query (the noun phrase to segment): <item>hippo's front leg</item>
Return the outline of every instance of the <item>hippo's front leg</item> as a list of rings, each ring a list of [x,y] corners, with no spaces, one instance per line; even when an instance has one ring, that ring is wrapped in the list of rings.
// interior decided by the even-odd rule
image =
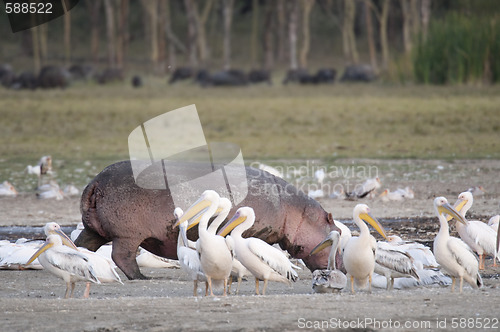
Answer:
[[[141,241],[136,242],[129,238],[114,238],[112,244],[112,258],[115,263],[125,274],[130,280],[135,279],[150,279],[142,274],[137,263],[136,258],[136,253]]]

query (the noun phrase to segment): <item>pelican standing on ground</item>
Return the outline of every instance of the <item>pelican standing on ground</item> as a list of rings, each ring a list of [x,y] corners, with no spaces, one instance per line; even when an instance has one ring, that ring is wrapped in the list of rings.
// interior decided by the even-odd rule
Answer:
[[[370,233],[369,229],[365,222],[369,223],[376,231],[386,238],[385,232],[380,224],[370,213],[369,207],[365,204],[359,204],[354,208],[353,215],[354,221],[359,228],[360,232],[358,237],[351,237],[344,250],[343,258],[344,266],[351,280],[351,290],[354,294],[354,281],[358,287],[364,287],[368,281],[369,287],[371,293],[371,281],[375,266],[375,262],[376,240]]]
[[[214,190],[206,190],[196,202],[184,213],[175,226],[177,226],[181,223],[194,217],[201,212],[204,211],[201,216],[198,227],[199,235],[199,239],[197,242],[197,250],[200,256],[200,260],[202,268],[206,276],[210,291],[210,295],[213,296],[212,285],[212,280],[223,280],[224,284],[223,296],[227,296],[227,283],[232,267],[232,256],[225,239],[218,235],[213,235],[208,232],[208,224],[210,217],[214,215],[219,205],[220,197]]]
[[[337,270],[335,262],[336,254],[340,249],[341,235],[336,231],[331,231],[325,240],[319,244],[311,251],[310,256],[320,251],[328,246],[331,246],[327,268],[326,270],[315,270],[312,275],[312,287],[314,292],[319,293],[329,293],[338,292],[347,286],[347,278],[341,271]]]
[[[84,281],[96,283],[100,283],[87,256],[73,249],[63,245],[60,235],[51,234],[47,238],[45,244],[31,257],[27,263],[28,265],[38,258],[40,263],[46,270],[60,278],[66,282],[66,286],[65,299],[73,296],[76,281]],[[89,294],[87,288],[83,297],[88,298]]]
[[[482,280],[478,270],[478,262],[472,250],[468,247],[466,243],[459,239],[449,235],[449,228],[447,220],[444,214],[448,214],[455,218],[457,222],[465,224],[465,220],[447,201],[445,197],[437,197],[434,201],[434,208],[440,222],[440,229],[434,240],[434,254],[437,261],[441,266],[452,278],[452,292],[454,292],[456,278],[459,278],[460,286],[460,293],[462,292],[463,284],[463,280],[467,281],[474,289],[482,286]]]
[[[456,228],[462,240],[474,251],[479,255],[479,269],[484,271],[485,254],[493,257],[494,262],[493,266],[497,266],[496,262],[497,258],[496,241],[496,234],[493,229],[483,222],[476,220],[468,221],[464,218],[467,212],[473,204],[473,194],[467,191],[461,193],[454,205],[454,208],[458,211],[465,221],[465,225],[459,222],[456,223]],[[451,216],[448,216],[447,220],[451,220]]]
[[[374,273],[385,276],[387,283],[386,290],[392,290],[394,286],[394,279],[404,277],[412,277],[418,281],[420,280],[413,258],[405,252],[396,248],[387,242],[379,241],[377,244],[377,248],[375,258],[375,264]]]
[[[249,207],[242,207],[237,210],[235,214],[224,226],[219,233],[221,236],[225,236],[231,231],[231,236],[234,241],[234,249],[237,259],[255,276],[256,294],[259,295],[259,279],[264,281],[262,295],[265,295],[268,280],[281,282],[289,284],[298,279],[298,275],[294,268],[299,268],[292,264],[282,251],[257,238],[243,238],[242,233],[251,228],[255,221],[255,214],[253,209]]]

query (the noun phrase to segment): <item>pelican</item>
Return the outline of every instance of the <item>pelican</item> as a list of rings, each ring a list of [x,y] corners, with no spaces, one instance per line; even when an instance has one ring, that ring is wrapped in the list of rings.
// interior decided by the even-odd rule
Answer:
[[[414,197],[414,191],[408,186],[403,189],[402,188],[398,188],[395,192],[401,193],[404,197],[404,198],[409,199],[413,199]]]
[[[387,236],[387,242],[399,250],[403,251],[408,254],[414,259],[415,263],[419,262],[422,266],[423,269],[433,269],[439,267],[434,255],[429,247],[417,242],[413,242],[403,241],[399,236],[395,235]],[[419,275],[421,274],[417,271]]]
[[[242,207],[237,210],[235,214],[224,226],[219,232],[219,235],[224,236],[231,232],[231,236],[234,241],[234,249],[237,259],[254,275],[256,282],[256,294],[259,295],[259,279],[264,281],[262,293],[264,295],[269,280],[281,282],[289,284],[293,281],[297,280],[298,276],[297,272],[293,268],[295,267],[281,251],[260,239],[251,237],[249,238],[243,238],[242,233],[252,227],[255,221],[255,214],[253,209],[249,207]]]
[[[497,266],[496,262],[497,258],[496,241],[496,234],[494,230],[486,224],[478,220],[468,221],[466,220],[465,224],[457,222],[456,224],[456,228],[462,240],[474,251],[479,255],[479,269],[483,271],[484,267],[485,254],[492,256],[494,262],[493,266]],[[469,192],[466,191],[461,193],[454,205],[454,208],[459,211],[464,220],[467,212],[473,204],[473,195]],[[447,220],[451,220],[451,216],[448,216]]]
[[[384,202],[393,201],[404,201],[405,197],[404,193],[401,191],[395,191],[391,192],[389,189],[385,189],[379,196]]]
[[[0,185],[0,196],[5,196],[16,197],[18,194],[17,190],[15,188],[10,182],[6,181],[5,181],[1,184]]]
[[[368,281],[369,289],[371,293],[371,281],[375,266],[375,261],[376,241],[374,237],[370,235],[369,229],[365,222],[369,224],[386,239],[386,234],[379,222],[371,215],[369,207],[365,204],[357,204],[353,211],[353,217],[354,221],[359,228],[360,232],[358,237],[351,237],[344,250],[343,260],[345,269],[350,277],[352,294],[354,291],[354,281],[358,287],[364,287]]]
[[[331,246],[328,262],[327,270],[314,270],[312,277],[312,287],[314,292],[319,293],[331,293],[338,292],[346,286],[347,282],[347,278],[341,271],[337,270],[335,262],[336,254],[340,250],[341,236],[337,231],[331,231],[325,240],[319,244],[311,251],[310,256],[320,251],[326,247]]]
[[[141,267],[158,268],[180,268],[179,262],[164,257],[158,256],[152,253],[141,247],[139,247],[139,253],[136,257],[137,264]]]
[[[53,235],[57,235],[61,237],[62,243],[63,244],[75,250],[78,250],[74,243],[72,241],[61,229],[60,225],[54,222],[50,222],[45,225],[43,229],[46,236]]]
[[[176,226],[187,220],[194,218],[198,214],[202,212],[198,227],[199,235],[199,239],[196,245],[197,250],[200,256],[201,265],[206,277],[210,291],[210,295],[213,296],[212,284],[212,280],[222,280],[224,283],[223,297],[227,295],[227,281],[231,272],[232,264],[232,256],[225,239],[221,236],[211,234],[208,230],[208,222],[211,216],[215,214],[219,205],[220,197],[214,190],[206,190],[201,196],[182,216],[175,225]]]
[[[92,266],[89,262],[89,258],[83,254],[73,249],[63,245],[60,235],[51,234],[47,238],[45,244],[28,260],[27,265],[31,264],[38,257],[41,265],[48,271],[62,279],[66,282],[66,288],[65,299],[73,296],[76,281],[86,281],[100,284],[100,282],[96,275]],[[83,297],[88,298],[89,294],[87,288]]]
[[[500,215],[495,215],[489,219],[488,225],[496,232],[498,232],[498,230],[500,219]]]
[[[37,198],[42,199],[51,199],[60,200],[64,199],[64,194],[62,190],[59,187],[55,188],[55,187],[50,189],[41,191],[37,193],[36,194]]]
[[[239,294],[240,287],[243,277],[253,275],[237,258],[234,251],[234,239],[230,236],[232,235],[228,235],[224,238],[226,238],[226,242],[230,248],[233,256],[233,261],[232,268],[229,280],[228,293],[230,293],[231,285],[234,277],[237,279],[237,288],[235,294]]]
[[[341,188],[336,190],[328,196],[330,197],[328,198],[335,199],[345,199],[346,197],[345,193],[343,188]]]
[[[387,283],[386,289],[389,290],[393,289],[394,285],[394,279],[404,277],[413,277],[419,282],[420,278],[416,270],[413,258],[407,253],[401,250],[399,250],[387,242],[378,241],[375,257],[375,264],[374,273],[385,276]]]
[[[477,196],[485,195],[486,191],[483,186],[473,186],[468,189],[467,192],[470,192],[472,195]]]
[[[323,168],[319,168],[319,169],[315,171],[315,178],[320,185],[320,187],[323,183],[325,176],[326,176],[325,171]]]
[[[28,259],[43,245],[43,241],[29,241],[26,239],[22,238],[13,243],[7,241],[0,246],[0,269],[16,270],[23,269],[44,269],[37,260],[33,261],[29,266],[23,266]]]
[[[367,179],[362,185],[358,185],[353,192],[352,192],[347,195],[348,197],[359,198],[363,198],[367,196],[371,197],[372,199],[377,189],[381,187],[381,183],[380,179],[377,177],[375,178]]]
[[[51,156],[42,156],[39,161],[37,165],[35,166],[28,165],[25,170],[25,172],[29,174],[33,174],[37,175],[38,179],[38,186],[39,188],[42,184],[42,176],[48,174],[52,174],[52,161]]]
[[[71,232],[70,237],[72,241],[75,241],[83,230],[84,228],[83,222],[79,222],[76,227],[76,229]]]
[[[64,195],[68,196],[69,197],[74,196],[78,196],[80,195],[80,191],[78,188],[71,184],[67,185],[66,185],[63,191]]]
[[[352,236],[352,234],[349,228],[342,223],[336,220],[333,220],[336,227],[337,227],[341,230],[340,241],[340,248],[339,248],[342,253],[346,246]]]
[[[454,292],[456,278],[459,278],[460,286],[460,293],[462,292],[463,284],[463,280],[469,283],[474,289],[482,286],[482,280],[478,270],[478,262],[475,255],[465,242],[449,235],[449,228],[447,220],[444,214],[448,214],[455,218],[457,222],[465,224],[465,219],[454,208],[450,206],[445,197],[437,197],[434,201],[434,208],[440,222],[440,229],[434,240],[434,254],[437,261],[446,272],[452,279],[452,292]]]

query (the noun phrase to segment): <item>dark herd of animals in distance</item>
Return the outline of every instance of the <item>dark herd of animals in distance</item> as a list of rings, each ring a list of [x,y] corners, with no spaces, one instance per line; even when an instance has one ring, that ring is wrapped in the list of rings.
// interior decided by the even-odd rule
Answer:
[[[0,64],[0,83],[3,87],[16,90],[25,89],[34,90],[38,88],[46,89],[51,88],[65,88],[75,81],[94,81],[100,84],[105,84],[124,81],[125,77],[123,70],[114,68],[107,68],[99,72],[91,65],[74,64],[68,68],[61,66],[50,65],[42,67],[38,74],[32,71],[24,71],[17,73],[9,64]],[[247,72],[238,69],[234,69],[211,72],[206,69],[196,69],[188,67],[179,67],[173,71],[168,80],[169,85],[180,81],[191,80],[203,87],[216,86],[243,86],[262,83],[272,85],[271,71],[267,70],[251,70]],[[334,84],[338,72],[332,68],[320,68],[314,74],[305,69],[288,70],[281,84],[295,83],[303,85]],[[376,74],[370,65],[352,65],[346,67],[340,80],[342,82],[370,82],[376,80]],[[142,76],[133,74],[130,81],[131,87],[140,88],[145,84]]]

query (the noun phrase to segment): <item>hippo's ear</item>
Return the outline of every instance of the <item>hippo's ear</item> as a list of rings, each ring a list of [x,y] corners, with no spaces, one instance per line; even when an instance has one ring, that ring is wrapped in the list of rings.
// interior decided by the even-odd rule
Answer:
[[[334,220],[332,214],[333,213],[328,213],[327,220],[328,223],[330,224],[334,224]]]

